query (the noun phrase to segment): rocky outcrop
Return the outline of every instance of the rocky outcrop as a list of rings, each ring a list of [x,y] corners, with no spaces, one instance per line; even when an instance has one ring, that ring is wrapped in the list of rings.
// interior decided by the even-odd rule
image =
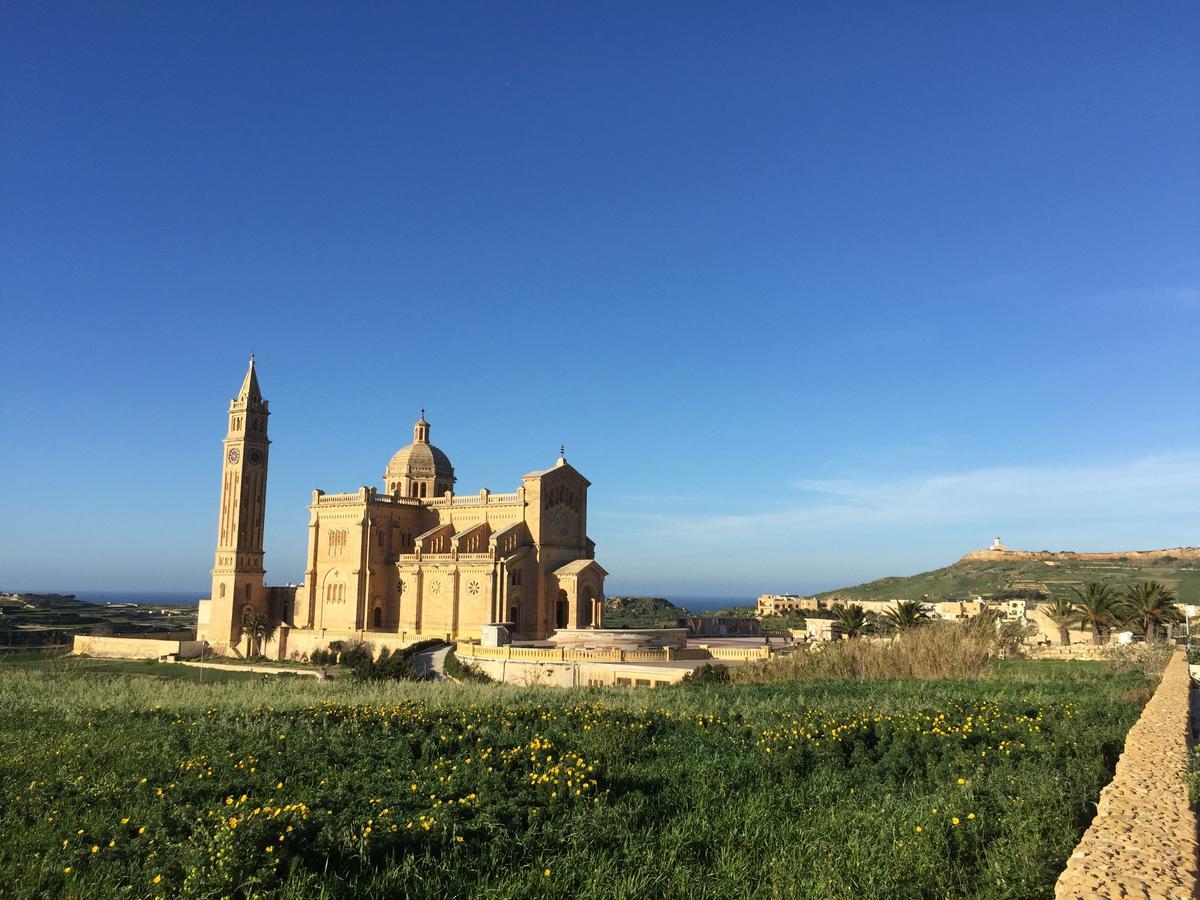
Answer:
[[[1093,561],[1116,560],[1147,560],[1168,558],[1200,560],[1200,547],[1180,547],[1166,549],[1116,552],[1108,553],[1091,553],[1067,551],[1033,551],[1013,550],[1005,548],[989,548],[970,552],[963,556],[958,562],[979,561],[1028,560],[1046,560],[1053,561],[1076,560]]]
[[[1158,688],[1129,733],[1112,781],[1101,793],[1096,816],[1073,853],[1055,887],[1055,898],[1191,898],[1196,896],[1198,882],[1196,817],[1183,776],[1189,765],[1189,710],[1191,683],[1189,669],[1183,651],[1179,649],[1168,664]]]

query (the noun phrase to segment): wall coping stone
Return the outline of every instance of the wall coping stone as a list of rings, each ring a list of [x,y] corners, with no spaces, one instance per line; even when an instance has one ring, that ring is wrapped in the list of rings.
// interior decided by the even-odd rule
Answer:
[[[1195,898],[1200,878],[1198,867],[1197,821],[1184,778],[1189,762],[1191,677],[1184,650],[1178,648],[1165,668],[1160,684],[1128,734],[1112,780],[1101,792],[1096,816],[1072,854],[1054,889],[1056,899],[1122,897]]]

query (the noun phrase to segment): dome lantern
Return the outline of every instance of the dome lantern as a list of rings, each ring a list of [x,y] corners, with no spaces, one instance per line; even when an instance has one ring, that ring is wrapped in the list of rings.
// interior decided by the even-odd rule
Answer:
[[[456,480],[451,462],[443,451],[429,443],[430,425],[422,408],[420,417],[413,427],[413,443],[401,448],[392,458],[385,471],[385,489],[387,493],[416,498],[427,498],[438,497],[452,491]]]

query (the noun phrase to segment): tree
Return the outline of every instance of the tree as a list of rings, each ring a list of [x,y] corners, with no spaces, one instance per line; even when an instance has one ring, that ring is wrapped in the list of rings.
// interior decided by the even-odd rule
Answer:
[[[882,615],[883,624],[890,630],[899,632],[914,628],[928,621],[929,617],[920,601],[912,600],[897,601],[894,608],[884,611]]]
[[[1080,623],[1081,619],[1080,614],[1075,605],[1071,600],[1065,597],[1057,596],[1042,607],[1046,616],[1058,629],[1060,645],[1066,646],[1071,643],[1069,632],[1070,627]]]
[[[866,629],[868,622],[864,608],[858,604],[852,604],[846,605],[839,603],[833,606],[831,610],[833,621],[846,637],[852,639],[858,636]]]
[[[259,655],[262,644],[269,642],[274,636],[277,627],[266,615],[256,612],[246,613],[243,623],[243,634],[248,638],[248,656],[255,656]]]
[[[1123,595],[1123,605],[1127,621],[1137,624],[1143,632],[1148,642],[1154,641],[1157,636],[1158,625],[1180,620],[1181,615],[1176,605],[1177,599],[1166,586],[1159,582],[1153,580],[1130,586]]]
[[[1108,584],[1089,581],[1081,592],[1078,588],[1071,588],[1077,597],[1074,605],[1082,625],[1090,627],[1093,644],[1098,645],[1102,643],[1102,639],[1120,619],[1122,610],[1119,597]]]

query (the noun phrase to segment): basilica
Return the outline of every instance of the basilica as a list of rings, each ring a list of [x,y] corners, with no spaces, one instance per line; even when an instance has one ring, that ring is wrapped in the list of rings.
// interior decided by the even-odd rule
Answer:
[[[223,449],[217,541],[210,598],[201,602],[197,636],[219,653],[241,654],[249,651],[242,624],[254,613],[267,618],[275,629],[264,651],[275,658],[301,657],[334,641],[361,638],[379,646],[398,647],[425,638],[479,638],[481,626],[504,623],[515,638],[543,639],[558,629],[602,626],[604,569],[594,561],[595,544],[587,535],[587,480],[560,455],[551,467],[525,474],[515,492],[458,494],[454,468],[447,454],[430,442],[431,427],[423,412],[413,427],[412,442],[398,450],[387,463],[381,488],[363,486],[349,493],[312,492],[303,584],[272,588],[264,585],[263,529],[270,444],[268,436],[269,403],[263,399],[253,357],[238,394],[230,403]]]

